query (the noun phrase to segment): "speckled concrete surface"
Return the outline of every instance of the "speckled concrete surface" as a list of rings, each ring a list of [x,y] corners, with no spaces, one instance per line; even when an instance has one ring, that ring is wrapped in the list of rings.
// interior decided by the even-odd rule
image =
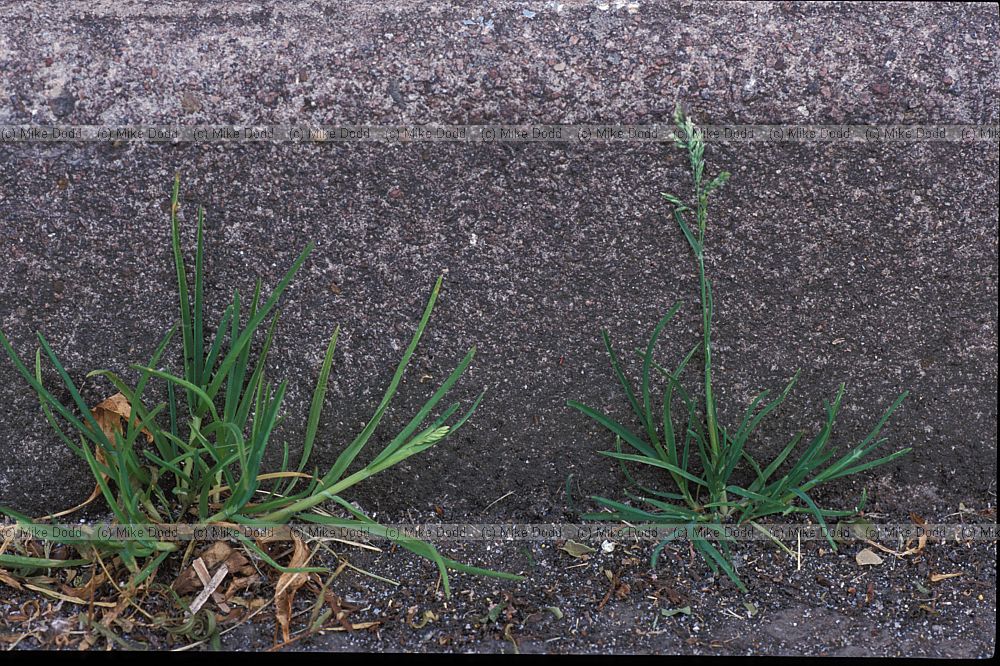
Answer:
[[[272,286],[308,239],[319,246],[286,297],[271,360],[273,376],[290,379],[283,438],[297,442],[326,337],[337,323],[343,330],[316,457],[328,464],[375,407],[437,274],[446,273],[443,298],[383,432],[399,425],[433,390],[420,376],[441,380],[471,344],[480,352],[457,392],[467,398],[486,386],[487,398],[462,436],[378,478],[350,498],[386,519],[424,519],[443,505],[452,519],[481,515],[486,505],[514,490],[489,513],[509,519],[560,519],[567,474],[587,493],[614,493],[622,484],[614,463],[596,455],[608,438],[563,404],[572,397],[627,417],[598,338],[606,326],[622,349],[642,345],[659,316],[678,298],[686,304],[661,353],[669,361],[694,344],[697,326],[694,266],[657,193],[686,187],[682,155],[654,144],[170,145],[0,144],[0,325],[23,354],[33,352],[32,332],[42,330],[95,402],[110,390],[84,373],[146,359],[175,314],[166,215],[171,174],[181,171],[186,216],[205,204],[209,306],[217,313],[234,285],[245,291],[259,274]],[[147,11],[133,3],[53,3],[5,6],[0,21],[0,123],[504,122],[663,122],[679,100],[700,123],[998,123],[997,10],[993,5],[689,3],[597,7],[592,3],[493,3],[490,8],[367,2],[332,9],[313,2],[183,4]],[[908,460],[818,494],[827,504],[848,504],[865,485],[886,511],[945,515],[959,506],[995,507],[997,395],[997,144],[959,143],[709,144],[709,164],[734,171],[731,184],[715,199],[708,268],[716,276],[718,387],[725,420],[732,420],[761,388],[778,388],[800,366],[804,373],[794,397],[763,431],[758,450],[777,451],[790,431],[819,424],[823,402],[842,381],[849,384],[838,441],[855,442],[901,389],[913,394],[887,432],[893,446],[914,446]],[[79,502],[93,487],[88,474],[48,432],[34,400],[6,361],[0,364],[0,502],[30,512],[53,511]]]
[[[443,296],[410,378],[385,424],[390,433],[432,389],[416,381],[424,373],[440,380],[473,343],[480,352],[459,393],[490,390],[470,429],[421,460],[373,482],[370,503],[393,514],[409,506],[420,513],[443,501],[469,515],[513,489],[505,510],[538,518],[559,514],[563,482],[570,472],[590,491],[610,491],[619,482],[613,465],[591,454],[606,438],[563,405],[568,397],[626,412],[599,342],[598,329],[607,326],[624,348],[640,346],[663,311],[679,298],[687,302],[663,358],[677,358],[697,336],[696,282],[692,265],[655,192],[682,187],[683,163],[662,147],[573,147],[562,145],[388,147],[368,145],[336,147],[273,145],[18,148],[5,151],[4,241],[10,278],[3,284],[4,328],[22,351],[30,353],[33,330],[44,332],[77,378],[97,367],[119,369],[148,356],[175,314],[165,209],[173,169],[183,172],[185,201],[207,206],[208,300],[217,312],[235,285],[246,293],[258,273],[273,285],[309,238],[319,246],[287,298],[272,357],[274,376],[291,379],[286,436],[296,442],[326,337],[337,322],[343,330],[318,460],[328,463],[375,406],[437,274],[447,271]],[[888,486],[914,487],[952,504],[984,496],[994,476],[996,227],[991,225],[996,157],[989,145],[766,146],[710,147],[712,163],[731,165],[735,175],[714,216],[710,270],[716,273],[718,381],[725,418],[733,419],[760,388],[780,386],[798,366],[805,372],[794,398],[765,429],[763,445],[781,447],[785,434],[819,421],[822,403],[842,380],[850,387],[838,434],[853,442],[903,388],[914,394],[889,431],[894,444],[916,447]],[[4,427],[12,454],[5,457],[4,501],[39,511],[86,493],[89,480],[48,432],[31,396],[4,362]],[[109,390],[101,381],[84,381],[93,401]],[[37,463],[41,457],[60,464],[55,477]]]
[[[989,3],[875,3],[641,2],[633,12],[621,1],[451,3],[286,1],[272,2],[158,3],[154,9],[135,1],[60,2],[6,3],[0,41],[0,58],[5,74],[0,86],[0,120],[28,121],[261,123],[300,120],[335,122],[658,122],[681,98],[703,122],[734,121],[892,122],[943,121],[997,123],[996,12]]]

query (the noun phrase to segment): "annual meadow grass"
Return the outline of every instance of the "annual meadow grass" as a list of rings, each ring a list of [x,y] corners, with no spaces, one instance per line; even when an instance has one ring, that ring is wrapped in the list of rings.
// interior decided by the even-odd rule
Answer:
[[[205,335],[203,209],[198,211],[192,288],[181,246],[178,178],[174,181],[170,225],[181,320],[164,335],[147,363],[131,366],[139,378],[133,386],[111,370],[96,370],[87,375],[105,377],[131,404],[131,415],[121,432],[104,432],[46,338],[39,333],[33,369],[23,362],[1,331],[0,343],[25,381],[37,392],[44,415],[58,438],[88,466],[116,523],[138,526],[186,522],[245,525],[283,524],[295,521],[364,528],[436,563],[446,593],[450,592],[448,570],[514,579],[521,577],[474,567],[443,557],[432,544],[400,535],[381,526],[342,496],[367,479],[442,442],[465,425],[482,399],[482,394],[463,410],[457,402],[431,416],[472,362],[476,350],[472,347],[429,399],[377,454],[355,471],[350,471],[373,437],[398,390],[408,364],[426,328],[441,287],[441,277],[436,282],[415,331],[376,410],[362,430],[341,449],[332,466],[322,472],[311,464],[339,333],[336,328],[328,342],[313,395],[297,460],[293,460],[287,441],[283,444],[280,470],[264,472],[264,454],[275,445],[275,429],[281,419],[287,382],[273,382],[264,371],[278,319],[277,303],[314,247],[308,244],[270,294],[264,296],[259,279],[249,299],[235,291],[211,337]],[[131,572],[134,585],[143,581],[181,544],[153,539],[101,539],[93,535],[83,544],[75,543],[82,557],[64,560],[0,553],[0,566],[28,569],[75,566],[101,556],[117,557]],[[183,373],[174,374],[161,367],[161,360],[179,331],[183,355]],[[63,404],[42,381],[43,360],[53,367],[72,402]],[[281,572],[324,571],[315,567],[283,568],[251,539],[243,537],[243,545]],[[165,382],[166,400],[148,408],[143,395],[154,380]],[[44,527],[12,509],[0,510],[24,527]],[[315,510],[323,504],[339,506],[347,518]],[[259,354],[251,352],[255,340],[261,343]]]
[[[705,272],[705,247],[709,197],[731,177],[724,171],[710,180],[706,177],[703,134],[679,108],[675,114],[675,144],[688,154],[693,183],[690,201],[664,193],[674,218],[693,253],[698,271],[702,337],[672,370],[653,360],[659,338],[680,308],[680,303],[673,305],[655,327],[645,350],[637,353],[641,359],[641,383],[637,391],[625,375],[606,331],[601,332],[613,371],[640,426],[633,431],[601,411],[575,401],[567,403],[615,434],[615,450],[601,453],[620,461],[627,475],[626,462],[655,467],[672,487],[670,491],[640,487],[640,494],[625,491],[630,503],[604,497],[591,498],[608,510],[583,516],[592,520],[620,519],[624,521],[680,526],[714,572],[724,571],[742,590],[746,590],[731,557],[732,542],[723,525],[735,523],[749,525],[788,551],[758,520],[768,516],[807,513],[825,528],[827,518],[853,515],[864,507],[865,492],[854,511],[820,509],[809,494],[818,486],[892,462],[912,450],[904,449],[872,460],[871,455],[888,440],[878,437],[886,422],[906,397],[906,392],[894,400],[865,439],[839,456],[831,437],[845,388],[841,383],[832,402],[825,403],[826,417],[819,431],[807,441],[803,430],[794,435],[772,461],[757,461],[748,446],[762,420],[786,400],[798,377],[798,372],[781,392],[768,402],[769,391],[762,392],[750,404],[737,426],[727,428],[718,422],[718,407],[713,393],[712,334],[713,305],[711,284]],[[690,361],[697,356],[703,362],[702,395],[687,390],[681,380]],[[660,406],[653,405],[653,377],[659,375],[665,384]],[[749,471],[750,483],[736,483],[737,471]],[[653,566],[670,537],[653,549]],[[836,551],[836,542],[828,535],[830,546]],[[623,441],[632,451],[622,450]]]

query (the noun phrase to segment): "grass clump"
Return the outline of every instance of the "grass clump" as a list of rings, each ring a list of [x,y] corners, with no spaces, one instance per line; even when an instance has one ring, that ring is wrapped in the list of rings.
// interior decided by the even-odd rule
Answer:
[[[171,212],[171,233],[181,321],[167,332],[146,364],[130,366],[139,376],[134,386],[110,370],[96,370],[87,375],[106,377],[131,404],[131,415],[120,432],[106,432],[95,419],[76,386],[43,335],[30,370],[0,331],[0,343],[21,375],[38,395],[44,414],[59,439],[88,465],[116,523],[140,526],[183,522],[247,525],[279,524],[300,521],[350,527],[362,526],[437,564],[446,594],[449,590],[448,570],[517,579],[521,577],[477,568],[443,557],[433,545],[388,531],[343,498],[343,494],[371,477],[447,439],[467,422],[482,399],[482,394],[463,412],[457,402],[432,419],[431,414],[471,364],[476,350],[472,347],[431,397],[382,450],[357,471],[348,472],[370,442],[397,391],[408,364],[426,328],[441,287],[438,278],[412,338],[373,416],[324,473],[310,467],[339,332],[337,327],[329,340],[313,396],[298,460],[293,462],[285,441],[280,471],[265,473],[261,467],[279,421],[288,382],[275,383],[266,376],[265,364],[278,320],[277,303],[314,247],[309,243],[268,296],[263,295],[260,280],[249,300],[236,291],[208,340],[204,311],[203,208],[198,211],[192,290],[181,246],[178,178],[174,181]],[[148,539],[106,540],[95,537],[75,546],[83,559],[57,560],[0,553],[0,565],[22,568],[73,566],[105,556],[118,558],[132,573],[132,583],[142,582],[171,553],[182,548],[178,543]],[[183,374],[177,375],[160,368],[160,362],[179,328],[183,354]],[[53,366],[72,402],[64,405],[42,382],[42,358]],[[320,568],[286,568],[271,559],[251,538],[242,538],[244,545],[281,572],[324,571]],[[153,380],[165,382],[167,400],[147,409],[143,396]],[[350,517],[337,517],[315,509],[328,501],[340,506]],[[26,516],[0,508],[24,527],[39,527]],[[255,339],[263,344],[256,356],[250,351]]]
[[[733,564],[731,553],[732,538],[725,536],[724,523],[748,524],[789,550],[757,521],[767,516],[807,513],[826,529],[826,518],[854,515],[864,507],[865,493],[854,511],[820,509],[808,494],[819,485],[886,464],[910,452],[910,447],[873,460],[870,455],[888,440],[878,434],[906,396],[905,392],[895,400],[863,441],[838,458],[830,439],[845,389],[841,383],[831,404],[825,402],[826,418],[818,433],[801,449],[806,432],[800,430],[766,466],[756,460],[746,446],[762,420],[788,397],[798,377],[798,372],[778,395],[766,403],[768,390],[754,398],[737,427],[728,429],[718,422],[718,408],[713,392],[711,327],[713,314],[712,286],[705,272],[704,254],[709,196],[728,181],[730,174],[723,171],[710,180],[706,177],[703,134],[679,108],[675,113],[675,144],[688,154],[693,183],[691,204],[672,194],[662,194],[673,208],[673,215],[694,255],[698,271],[703,337],[672,370],[654,361],[654,349],[664,329],[681,307],[677,302],[656,325],[644,352],[638,352],[642,362],[641,385],[637,392],[623,372],[606,330],[601,333],[615,374],[642,428],[632,431],[602,412],[575,401],[567,403],[615,434],[616,450],[601,453],[623,463],[636,463],[660,469],[673,485],[673,493],[641,487],[642,495],[625,493],[644,509],[601,496],[591,498],[611,512],[589,513],[584,518],[598,520],[616,519],[682,527],[713,572],[724,571],[742,590],[746,589]],[[680,378],[698,351],[703,362],[703,396],[685,390]],[[651,386],[654,372],[666,382],[661,407],[654,408]],[[753,480],[743,486],[735,482],[737,471],[746,471]],[[654,549],[651,564],[655,563],[668,538]],[[623,441],[635,452],[622,451]],[[831,547],[836,550],[836,542],[827,534]]]

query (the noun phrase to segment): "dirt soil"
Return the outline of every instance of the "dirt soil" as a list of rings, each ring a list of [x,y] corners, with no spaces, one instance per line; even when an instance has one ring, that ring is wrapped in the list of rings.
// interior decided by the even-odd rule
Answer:
[[[272,286],[309,239],[318,247],[286,297],[271,357],[270,375],[291,380],[279,440],[299,441],[325,342],[336,323],[343,329],[315,460],[328,466],[377,405],[437,274],[445,274],[443,297],[375,447],[403,425],[439,382],[473,343],[479,354],[456,392],[467,399],[488,388],[486,400],[461,435],[363,485],[351,498],[385,522],[574,520],[564,495],[571,474],[577,495],[620,495],[624,480],[614,462],[597,455],[610,439],[564,402],[574,398],[626,420],[628,409],[599,342],[606,327],[621,350],[643,346],[658,318],[678,299],[685,304],[660,353],[673,363],[695,342],[699,324],[694,267],[658,193],[687,190],[684,157],[670,147],[648,144],[148,144],[0,143],[0,326],[24,356],[34,350],[34,331],[43,331],[93,405],[112,391],[85,373],[147,359],[176,311],[166,214],[172,175],[181,172],[185,219],[200,204],[207,208],[207,303],[217,317],[234,287],[246,294],[258,274]],[[998,123],[997,6],[970,4],[641,3],[634,13],[623,3],[493,3],[473,9],[448,4],[358,3],[336,10],[314,2],[227,2],[138,10],[107,2],[0,6],[0,124],[665,122],[677,101],[700,123]],[[761,431],[754,453],[775,454],[795,430],[815,427],[840,381],[849,387],[836,435],[843,446],[859,441],[899,391],[912,395],[886,431],[893,447],[913,446],[913,455],[858,479],[843,479],[815,496],[824,507],[850,507],[866,486],[872,510],[883,522],[996,520],[998,151],[996,142],[712,143],[706,150],[710,168],[734,172],[712,211],[708,261],[716,295],[716,381],[722,422],[732,422],[761,388],[778,388],[801,367],[797,392]],[[286,649],[658,653],[991,656],[995,643],[996,544],[929,544],[922,554],[863,569],[854,562],[857,544],[820,555],[810,542],[802,566],[760,543],[741,550],[749,593],[742,594],[679,547],[650,572],[647,545],[625,544],[578,562],[552,543],[443,544],[454,558],[531,574],[517,586],[460,575],[451,601],[440,597],[434,566],[404,553],[341,552],[356,565],[402,582],[398,588],[349,571],[337,578],[338,594],[356,601],[355,621],[380,621],[378,630],[311,637]],[[87,469],[51,435],[32,395],[7,362],[0,364],[0,504],[36,515],[75,505],[93,489]],[[273,645],[273,621],[263,615],[222,638],[232,650]],[[0,629],[28,598],[0,584]],[[415,630],[425,609],[439,618]],[[963,574],[931,585],[933,573]],[[46,644],[30,636],[18,648]]]

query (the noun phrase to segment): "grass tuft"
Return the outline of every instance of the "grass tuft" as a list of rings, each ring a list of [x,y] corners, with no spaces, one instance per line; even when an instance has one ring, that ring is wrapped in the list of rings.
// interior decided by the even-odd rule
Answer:
[[[139,375],[134,386],[110,370],[95,370],[87,376],[104,376],[131,404],[131,416],[120,432],[103,430],[45,338],[40,334],[33,372],[26,366],[1,330],[0,343],[17,370],[38,395],[43,413],[59,439],[87,464],[116,523],[141,526],[169,523],[254,524],[300,521],[366,528],[437,564],[446,594],[450,593],[449,570],[518,580],[520,576],[469,566],[441,556],[432,544],[402,536],[381,526],[341,496],[366,480],[438,444],[460,430],[478,406],[482,395],[463,413],[456,402],[431,420],[431,414],[469,367],[475,354],[474,347],[401,431],[357,471],[348,475],[348,469],[361,458],[397,392],[409,362],[427,326],[443,282],[437,278],[415,332],[373,417],[323,474],[311,464],[340,328],[334,330],[326,349],[307,419],[299,462],[289,462],[287,442],[280,471],[264,473],[261,466],[281,417],[287,382],[276,383],[266,375],[265,364],[278,320],[278,302],[314,247],[307,245],[269,295],[263,296],[260,281],[248,302],[236,290],[215,329],[214,339],[205,340],[204,284],[203,209],[198,209],[193,291],[181,247],[178,176],[173,183],[170,228],[181,321],[167,331],[148,362],[131,366]],[[180,544],[168,541],[100,539],[95,535],[79,548],[82,559],[61,560],[0,553],[0,565],[39,570],[117,557],[132,573],[134,583],[146,578],[169,553],[180,550]],[[42,382],[43,358],[54,368],[73,402],[64,405]],[[177,375],[161,367],[161,359],[179,330],[183,354],[183,371]],[[165,382],[167,401],[147,408],[143,394],[153,380]],[[253,540],[245,539],[243,544],[282,572],[325,571],[315,567],[288,568],[277,565]],[[0,511],[24,527],[45,533],[33,520],[7,508]],[[347,511],[345,518],[314,510],[327,501]],[[262,340],[261,350],[255,357],[251,350],[254,340]]]
[[[827,403],[825,424],[803,450],[800,446],[805,433],[797,433],[774,459],[762,468],[747,449],[748,442],[763,419],[786,400],[799,376],[797,371],[783,391],[768,403],[766,390],[751,403],[736,429],[721,426],[713,390],[711,329],[713,313],[712,285],[706,275],[704,258],[709,196],[727,182],[731,174],[724,171],[709,181],[705,178],[704,137],[679,107],[675,113],[674,144],[688,154],[693,183],[690,202],[667,192],[662,195],[672,207],[673,216],[693,254],[697,265],[702,321],[702,338],[672,371],[652,359],[657,340],[681,305],[676,303],[655,327],[642,358],[641,386],[638,394],[624,374],[607,332],[601,333],[614,372],[641,427],[633,431],[601,411],[575,401],[567,403],[615,434],[616,450],[601,453],[622,462],[650,466],[663,471],[676,493],[642,488],[644,496],[628,495],[649,507],[645,510],[605,497],[592,498],[607,511],[584,515],[592,520],[614,519],[683,526],[692,532],[692,544],[713,571],[724,571],[743,591],[747,590],[734,565],[723,527],[727,523],[749,524],[780,544],[758,521],[767,516],[807,513],[825,528],[826,518],[852,515],[863,508],[865,494],[854,511],[820,509],[808,493],[819,485],[889,463],[912,451],[909,447],[873,460],[870,455],[887,441],[878,435],[905,398],[905,392],[892,403],[866,438],[838,458],[830,440],[845,388],[841,384],[832,403]],[[686,366],[699,350],[703,363],[703,396],[686,391],[681,381]],[[661,408],[655,410],[651,394],[651,377],[654,372],[666,382]],[[738,470],[749,471],[754,481],[742,486],[733,481]],[[718,534],[719,548],[700,535]],[[666,541],[653,550],[654,565]],[[622,452],[622,441],[634,451]]]

